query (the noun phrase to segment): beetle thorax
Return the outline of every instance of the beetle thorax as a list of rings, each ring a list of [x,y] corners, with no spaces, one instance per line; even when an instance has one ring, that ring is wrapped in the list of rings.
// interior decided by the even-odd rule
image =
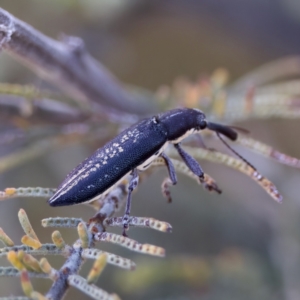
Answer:
[[[185,138],[192,134],[205,128],[206,126],[205,115],[201,111],[194,109],[190,109],[186,108],[184,109],[176,109],[168,112],[164,114],[159,118],[159,122],[162,124],[166,131],[168,141],[172,143],[179,143]]]

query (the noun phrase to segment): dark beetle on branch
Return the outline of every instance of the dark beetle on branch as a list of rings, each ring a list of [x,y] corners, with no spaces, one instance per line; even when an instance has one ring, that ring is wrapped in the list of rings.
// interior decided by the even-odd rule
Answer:
[[[138,184],[138,172],[146,169],[156,157],[161,156],[164,160],[168,169],[170,178],[173,184],[176,184],[177,179],[174,167],[169,157],[165,155],[163,151],[168,144],[172,142],[185,163],[194,174],[198,176],[201,181],[204,177],[204,173],[197,161],[181,148],[180,142],[189,135],[200,131],[207,128],[225,136],[234,141],[237,139],[237,133],[229,127],[214,123],[208,122],[204,113],[197,109],[179,108],[181,109],[175,109],[141,121],[125,130],[103,147],[99,149],[92,155],[86,159],[69,174],[58,188],[56,192],[48,201],[51,206],[60,206],[77,204],[94,200],[105,195],[115,187],[126,175],[131,174],[131,178],[128,189],[128,195],[125,214],[123,219],[124,228],[123,235],[128,227],[128,221],[130,212],[131,198],[131,194]]]

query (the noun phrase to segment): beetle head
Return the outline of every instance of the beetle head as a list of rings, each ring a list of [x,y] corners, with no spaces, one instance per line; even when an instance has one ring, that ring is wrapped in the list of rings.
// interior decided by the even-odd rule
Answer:
[[[234,141],[237,139],[237,133],[231,128],[230,127],[219,124],[206,121],[206,117],[203,112],[197,109],[192,109],[198,113],[196,121],[196,130],[202,130],[206,128],[216,132],[217,133],[221,134]]]

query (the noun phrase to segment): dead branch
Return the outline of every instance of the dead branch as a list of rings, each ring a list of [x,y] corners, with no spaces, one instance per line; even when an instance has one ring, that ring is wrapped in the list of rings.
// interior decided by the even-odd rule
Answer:
[[[153,113],[155,110],[154,104],[150,105],[144,98],[139,99],[126,91],[112,74],[102,65],[87,53],[84,43],[80,38],[64,36],[62,41],[57,41],[46,36],[29,25],[16,18],[6,11],[0,8],[0,46],[10,54],[20,60],[30,68],[46,80],[53,83],[63,90],[70,96],[82,103],[92,103],[92,109],[100,105],[104,107],[129,113],[142,114]]]

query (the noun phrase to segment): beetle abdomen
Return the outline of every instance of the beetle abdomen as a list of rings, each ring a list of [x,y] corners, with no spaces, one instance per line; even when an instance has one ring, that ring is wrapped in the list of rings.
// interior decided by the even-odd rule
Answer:
[[[140,165],[160,150],[166,141],[166,136],[161,130],[157,130],[157,126],[153,131],[153,121],[148,119],[137,124],[124,131],[118,136],[103,147],[99,149],[91,156],[84,161],[70,173],[59,187],[54,195],[48,201],[50,205],[55,206],[76,204],[89,201],[102,194],[132,170]]]

